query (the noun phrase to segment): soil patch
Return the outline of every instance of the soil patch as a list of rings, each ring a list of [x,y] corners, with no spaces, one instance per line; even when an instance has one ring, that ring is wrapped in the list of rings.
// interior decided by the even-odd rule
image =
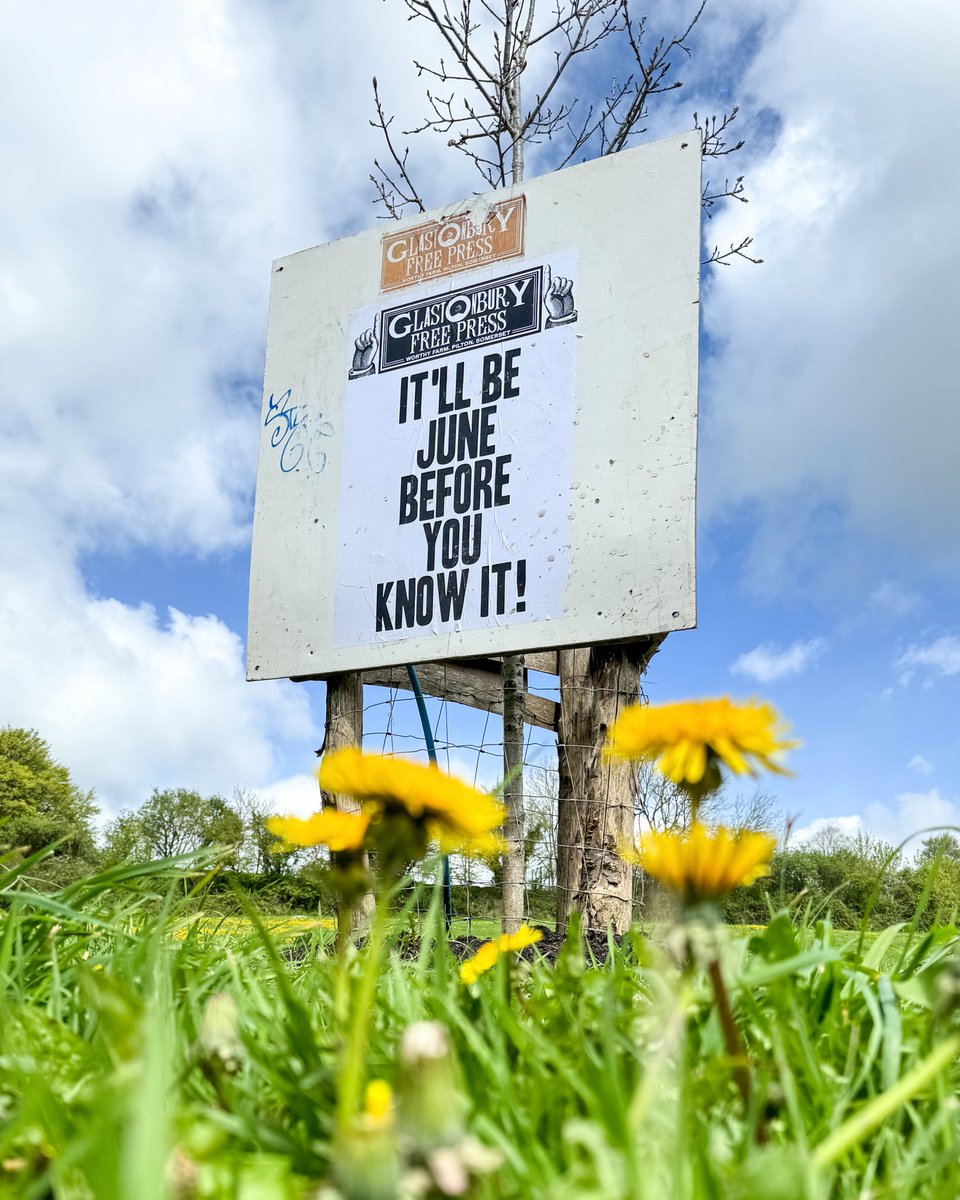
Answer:
[[[565,942],[565,936],[545,927],[533,924],[533,928],[541,930],[542,936],[539,942],[519,952],[519,957],[528,961],[541,957],[552,963],[557,957]],[[588,931],[582,936],[585,963],[603,963],[608,956],[609,944],[607,933],[599,931]],[[451,953],[459,962],[472,957],[488,939],[465,934],[448,942]],[[281,956],[289,962],[301,963],[307,958],[311,944],[310,935],[300,935],[281,948]],[[420,938],[405,934],[399,940],[397,948],[404,959],[413,960],[418,959],[421,949]],[[621,935],[613,935],[613,941],[617,946],[621,941]]]
[[[554,962],[565,942],[565,936],[553,930],[535,924],[531,926],[542,933],[542,939],[534,945],[526,948],[518,954],[520,958],[531,961],[540,956],[550,962]],[[587,931],[583,936],[585,962],[605,962],[609,947],[607,933],[599,931]],[[472,956],[487,939],[471,936],[464,936],[450,941],[450,948],[455,957],[461,961]],[[619,935],[614,935],[614,943],[619,945],[621,939]]]

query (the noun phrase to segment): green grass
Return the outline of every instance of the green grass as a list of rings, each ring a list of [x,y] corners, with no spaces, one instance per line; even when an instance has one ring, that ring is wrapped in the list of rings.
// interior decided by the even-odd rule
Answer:
[[[870,939],[779,913],[764,929],[655,928],[649,938],[630,934],[602,967],[587,967],[576,942],[552,965],[512,968],[503,960],[471,989],[463,986],[445,943],[436,898],[422,921],[419,959],[388,956],[377,980],[364,1072],[396,1086],[397,1127],[363,1124],[334,1145],[339,1046],[350,1025],[366,951],[349,953],[339,977],[331,931],[309,920],[191,915],[200,898],[184,894],[183,871],[172,862],[159,867],[119,868],[47,896],[32,891],[11,872],[0,883],[0,1195],[31,1200],[179,1200],[398,1196],[397,1175],[431,1166],[438,1144],[469,1159],[467,1133],[494,1154],[497,1165],[472,1177],[468,1195],[529,1200],[777,1200],[945,1199],[960,1194],[960,1106],[956,1100],[960,943],[955,928],[893,928]],[[405,1064],[400,1049],[405,1029],[425,1019],[441,1023],[454,1053],[443,1072]],[[732,1062],[704,965],[718,952],[747,1058]],[[745,1105],[736,1075],[746,1064],[750,1095]],[[306,945],[306,957],[284,955],[292,937]],[[495,923],[474,921],[473,934],[496,933]]]
[[[450,927],[450,936],[455,939],[467,936],[477,937],[483,939],[488,939],[496,937],[502,932],[502,921],[498,919],[486,918],[474,918],[469,920],[461,918],[452,920]]]

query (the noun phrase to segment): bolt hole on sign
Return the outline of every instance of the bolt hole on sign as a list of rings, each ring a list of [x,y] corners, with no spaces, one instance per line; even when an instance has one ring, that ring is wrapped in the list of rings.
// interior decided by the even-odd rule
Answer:
[[[694,551],[699,253],[699,139],[693,132],[453,205],[446,209],[280,259],[273,268],[251,571],[248,678],[274,678],[609,641],[689,627],[695,623]]]

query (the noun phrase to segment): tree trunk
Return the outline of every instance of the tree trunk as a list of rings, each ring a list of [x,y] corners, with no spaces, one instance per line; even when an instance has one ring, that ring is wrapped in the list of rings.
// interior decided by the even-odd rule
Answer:
[[[522,656],[508,655],[503,657],[502,672],[503,702],[503,759],[505,783],[503,797],[507,812],[503,832],[508,850],[503,863],[502,897],[503,927],[505,933],[515,932],[522,922],[524,915],[524,796],[522,763],[524,724],[523,719],[524,665]]]
[[[515,932],[523,921],[525,900],[524,889],[525,864],[524,859],[523,721],[524,663],[522,655],[505,655],[502,660],[503,728],[504,800],[507,812],[504,830],[507,852],[504,862],[502,891],[503,927],[505,933]],[[504,83],[514,137],[512,150],[511,183],[516,184],[522,181],[524,172],[524,143],[514,132],[519,128],[521,105],[519,74]],[[513,27],[513,11],[518,0],[506,0],[504,62],[510,62],[513,53],[509,45]]]
[[[640,675],[664,638],[658,637],[636,643],[561,651],[559,657],[560,685],[558,826],[557,849],[557,925],[564,930],[571,911],[580,910],[584,929],[626,931],[632,916],[632,870],[617,854],[618,842],[633,838],[637,780],[635,764],[602,760],[602,750],[608,730],[623,708],[639,699]]]
[[[362,747],[363,731],[363,694],[362,677],[358,671],[330,676],[326,682],[326,712],[324,746],[324,753],[350,746]],[[323,793],[324,805],[332,804],[341,812],[356,813],[360,811],[360,803],[348,796]],[[354,911],[354,928],[365,926],[373,910],[374,900],[373,895],[368,893],[360,901]]]

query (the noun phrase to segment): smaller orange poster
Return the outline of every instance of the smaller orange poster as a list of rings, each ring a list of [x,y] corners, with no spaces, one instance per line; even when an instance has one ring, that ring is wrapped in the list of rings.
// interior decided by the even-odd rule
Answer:
[[[525,197],[521,195],[492,204],[478,224],[473,213],[464,212],[403,231],[385,234],[382,239],[380,291],[387,292],[443,276],[477,268],[492,262],[522,255],[524,247],[525,219]]]

